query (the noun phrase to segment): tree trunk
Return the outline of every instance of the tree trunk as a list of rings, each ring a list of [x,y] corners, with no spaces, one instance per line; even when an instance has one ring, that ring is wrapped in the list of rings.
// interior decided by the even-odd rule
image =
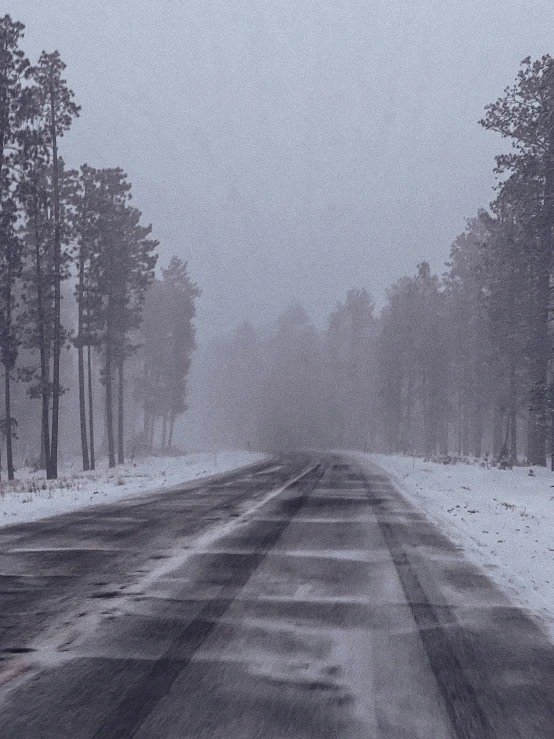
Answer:
[[[80,436],[81,434],[82,460],[83,470],[87,472],[90,468],[90,464],[88,448],[86,410],[85,383],[84,354],[84,347],[79,342],[78,351],[78,372],[79,394]],[[82,333],[80,330],[79,334],[82,338]]]
[[[502,456],[504,456],[504,452],[508,452],[507,451],[509,447],[509,442],[511,438],[511,428],[512,416],[509,412],[506,417],[506,429],[504,439],[502,446],[503,453]]]
[[[435,438],[433,425],[434,421],[432,391],[427,373],[423,380],[423,415],[424,437],[424,454],[426,459],[430,459],[435,452],[434,443]]]
[[[5,375],[5,395],[6,453],[8,480],[14,480],[14,475],[12,440],[11,411],[10,370],[12,365],[11,346],[11,334],[12,284],[13,276],[11,267],[12,263],[11,247],[8,239],[3,246],[5,250],[5,292],[4,296],[5,304],[5,321],[3,341],[3,360]],[[4,202],[4,185],[5,143],[6,135],[9,124],[9,104],[6,91],[4,87],[2,97],[2,129],[0,133],[0,175],[1,201]],[[6,194],[9,198],[9,185]],[[5,110],[8,105],[8,111]]]
[[[412,453],[415,447],[416,443],[415,439],[413,438],[412,427],[413,392],[412,387],[412,375],[410,371],[407,383],[406,393],[405,412],[404,426],[405,430],[405,439],[403,451],[404,454],[408,453]]]
[[[526,425],[526,464],[530,464],[531,455],[532,433],[532,428],[534,420],[533,418],[533,414],[529,406],[527,410]]]
[[[511,431],[510,440],[510,457],[513,465],[517,463],[517,408],[514,402],[511,409],[511,418],[510,427]]]
[[[3,201],[3,195],[2,188],[4,181],[3,171],[4,161],[4,142],[6,133],[7,121],[5,121],[5,116],[2,116],[4,124],[4,126],[0,132],[0,193]],[[3,110],[6,108],[6,92],[5,89],[0,102]],[[1,444],[0,442],[0,480],[1,478]],[[6,376],[8,377],[7,363],[6,361],[5,368]],[[8,411],[6,405],[6,420],[8,417]],[[7,399],[8,392],[6,391],[5,395]],[[9,422],[7,425],[7,430],[9,430]],[[7,446],[7,439],[6,444]]]
[[[529,435],[528,448],[529,464],[542,466],[546,466],[546,411],[545,386],[540,379],[535,381],[533,388],[533,393],[529,418]],[[543,371],[547,366],[547,362],[540,358],[541,361],[534,361],[533,376],[539,378],[547,375]]]
[[[144,436],[145,442],[146,444],[146,440],[148,436],[149,420],[149,415],[147,410],[145,406],[143,409],[143,428],[142,432]]]
[[[44,470],[46,469],[46,454],[44,436],[44,431],[42,422],[43,412],[41,410],[41,418],[40,441],[40,450],[39,465],[39,469]]]
[[[551,457],[551,471],[554,471],[554,409],[551,409],[551,434],[550,443],[551,447],[550,451]]]
[[[79,394],[80,436],[81,434],[82,460],[83,470],[88,471],[90,467],[87,433],[86,404],[85,389],[84,349],[84,347],[80,345],[78,348],[78,372]]]
[[[470,452],[470,424],[471,402],[469,396],[466,394],[463,405],[462,428],[462,456],[465,457],[469,456]]]
[[[112,359],[111,355],[112,349],[109,340],[106,349],[105,379],[106,395],[106,426],[108,442],[108,463],[110,468],[115,467],[114,430],[113,427],[113,405],[112,382]]]
[[[6,426],[6,456],[8,480],[12,481],[14,477],[13,452],[12,445],[11,407],[10,375],[8,367],[5,367],[5,404]]]
[[[529,434],[529,464],[544,466],[546,462],[547,381],[549,354],[549,330],[548,326],[550,293],[549,282],[549,273],[538,275],[537,282],[537,293],[535,305],[535,313],[533,317],[530,370],[532,383]]]
[[[440,454],[444,457],[448,456],[449,446],[449,425],[448,418],[445,417],[441,418],[439,430],[439,440],[438,445]]]
[[[167,416],[165,413],[162,418],[162,422],[161,445],[161,451],[165,451],[166,447],[167,425]]]
[[[551,130],[545,172],[544,194],[541,218],[541,229],[535,268],[536,291],[534,306],[531,366],[531,379],[534,395],[530,419],[529,464],[546,466],[547,400],[548,365],[550,356],[549,322],[550,312],[550,278],[552,262],[552,229],[554,214],[554,130]]]
[[[504,410],[497,405],[496,404],[494,411],[494,417],[493,421],[494,425],[493,430],[493,456],[494,460],[498,460],[500,457],[502,446],[502,431],[504,415]]]
[[[463,395],[461,389],[458,394],[457,411],[457,445],[458,457],[462,457],[463,449]]]
[[[148,442],[149,422],[150,415],[149,408],[149,374],[146,359],[143,366],[143,391],[142,395],[143,409],[143,429],[144,443],[146,446]]]
[[[49,396],[48,390],[42,392],[41,424],[42,426],[42,447],[44,451],[43,468],[48,472],[50,455],[50,439],[49,416],[50,411]],[[46,375],[42,381],[47,388],[49,384],[49,376],[48,367],[46,364],[45,369]]]
[[[33,195],[34,199],[35,217],[35,273],[37,296],[37,317],[39,342],[41,389],[41,456],[40,463],[41,469],[49,470],[50,449],[49,407],[50,387],[49,358],[46,343],[44,298],[43,293],[43,280],[40,248],[41,242],[37,221],[39,206],[35,190]]]
[[[474,454],[476,458],[480,458],[482,455],[483,423],[482,397],[480,393],[477,393],[475,398],[474,411],[475,416],[474,419]]]
[[[118,367],[118,464],[124,464],[124,363],[122,359]]]
[[[151,415],[145,407],[144,411],[143,428],[143,433],[145,449],[148,451],[150,433],[151,419]]]
[[[59,176],[59,164],[57,148],[57,140],[55,98],[53,87],[51,84],[50,89],[50,109],[51,119],[50,124],[52,145],[53,165],[54,224],[54,310],[53,343],[53,377],[52,400],[52,425],[50,453],[47,466],[47,479],[57,479],[58,467],[59,407],[61,389],[60,384],[61,325],[61,244],[60,209]]]
[[[90,469],[95,470],[95,454],[94,431],[93,394],[92,371],[92,359],[91,355],[92,353],[90,343],[87,347],[87,364],[88,386],[89,416],[89,431],[90,453]]]
[[[511,463],[516,465],[517,461],[517,381],[515,360],[513,357],[510,367],[510,442],[509,446]]]
[[[13,362],[11,342],[12,304],[12,292],[11,288],[12,278],[12,271],[9,264],[6,270],[6,281],[7,285],[5,298],[6,324],[5,328],[6,334],[4,339],[7,344],[4,359],[5,381],[5,406],[6,428],[6,456],[8,480],[12,481],[14,477],[13,450],[13,443],[11,417],[11,397],[10,372]],[[11,262],[10,255],[7,259]]]
[[[77,338],[78,360],[79,407],[81,441],[83,470],[87,472],[90,468],[87,433],[86,408],[85,385],[84,352],[83,338],[84,322],[84,274],[85,262],[84,245],[81,244],[79,256],[78,308],[78,334]]]
[[[170,448],[171,450],[173,443],[173,436],[175,420],[175,415],[172,411],[170,418],[168,443],[169,450]]]

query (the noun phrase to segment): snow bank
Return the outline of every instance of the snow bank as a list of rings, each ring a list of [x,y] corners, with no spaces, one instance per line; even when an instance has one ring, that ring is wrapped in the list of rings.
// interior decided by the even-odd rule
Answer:
[[[392,475],[401,492],[419,508],[426,511],[435,522],[458,544],[462,546],[471,560],[482,567],[514,603],[527,608],[540,618],[554,638],[554,474],[543,468],[533,468],[533,476],[529,476],[529,468],[515,468],[511,470],[490,469],[470,464],[442,465],[408,457],[380,455],[361,455]]]
[[[44,480],[44,473],[33,473],[28,470],[22,470],[17,473],[17,479],[12,483],[0,482],[0,526],[29,521],[68,512],[85,507],[112,502],[126,497],[149,493],[157,489],[167,488],[208,475],[218,474],[263,460],[265,455],[257,453],[229,452],[191,454],[178,457],[153,457],[145,458],[109,469],[104,461],[94,472],[78,472],[78,463],[61,469],[59,480],[50,481]]]

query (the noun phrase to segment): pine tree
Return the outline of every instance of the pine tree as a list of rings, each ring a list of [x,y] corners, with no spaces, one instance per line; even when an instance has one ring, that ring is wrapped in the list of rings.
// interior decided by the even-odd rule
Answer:
[[[459,456],[472,454],[478,457],[482,456],[486,422],[491,409],[490,399],[496,386],[491,380],[492,350],[491,324],[489,307],[491,262],[490,252],[491,230],[494,221],[486,211],[480,211],[475,219],[468,219],[466,231],[455,239],[450,252],[449,272],[445,276],[445,293],[451,363],[450,386],[450,401],[452,413],[455,420],[456,451]]]
[[[61,281],[68,276],[64,271],[64,261],[63,246],[65,224],[62,217],[62,208],[60,188],[60,179],[62,168],[58,150],[60,139],[71,126],[73,119],[79,115],[79,108],[73,101],[74,95],[61,75],[66,67],[58,52],[49,53],[43,52],[33,72],[33,79],[35,83],[35,102],[38,114],[43,122],[43,141],[51,160],[51,190],[53,210],[52,214],[53,236],[52,272],[54,299],[52,356],[53,367],[52,382],[52,422],[50,438],[50,447],[47,454],[47,478],[52,479],[57,477],[59,433],[59,406],[62,389],[60,382],[60,357],[64,339],[64,334],[61,322]]]
[[[195,314],[195,300],[200,294],[198,287],[191,280],[187,271],[187,264],[174,255],[167,268],[162,270],[164,291],[166,295],[164,302],[167,306],[166,318],[167,328],[167,340],[166,349],[168,356],[167,389],[169,401],[169,416],[167,422],[168,431],[167,446],[171,448],[172,444],[175,420],[186,411],[186,380],[195,346],[195,331],[193,321]]]
[[[77,282],[75,293],[77,304],[77,333],[73,341],[77,349],[78,360],[79,410],[83,470],[95,468],[94,427],[91,348],[98,343],[98,327],[95,321],[99,317],[100,293],[95,287],[96,280],[93,273],[98,250],[98,240],[99,176],[98,171],[85,164],[80,168],[73,205],[74,231],[77,244]],[[87,351],[87,370],[85,378],[85,347]],[[88,392],[88,426],[87,423],[87,390]]]
[[[27,348],[38,351],[40,359],[38,368],[25,370],[25,378],[31,382],[29,392],[32,398],[41,398],[41,464],[50,477],[57,475],[57,465],[52,462],[52,429],[50,420],[54,405],[53,361],[55,356],[56,328],[56,302],[55,215],[53,196],[53,168],[47,164],[48,159],[39,146],[33,149],[35,156],[30,160],[23,177],[21,187],[24,215],[23,235],[25,242],[25,257],[23,273],[23,294],[25,307],[20,316],[22,338]],[[59,265],[61,282],[69,278],[72,259],[73,221],[70,211],[74,195],[76,172],[65,169],[63,161],[60,157],[58,175],[59,209],[64,225],[60,235],[61,260]],[[62,325],[60,316],[59,331],[60,340],[64,345],[69,335]],[[58,383],[59,394],[65,391],[62,385]]]
[[[448,412],[449,360],[446,327],[446,313],[445,296],[438,277],[432,274],[428,263],[422,262],[416,276],[399,280],[388,293],[388,303],[382,314],[381,339],[379,343],[380,358],[381,412],[390,451],[414,452],[418,450],[428,457],[439,451],[445,452],[448,446]]]
[[[104,358],[103,378],[106,392],[106,426],[108,441],[109,467],[115,466],[114,403],[114,374],[117,370],[117,395],[118,399],[117,418],[117,441],[118,463],[124,463],[124,362],[138,348],[130,339],[141,323],[143,306],[148,288],[154,278],[154,272],[157,256],[155,252],[158,242],[150,238],[151,226],[140,225],[141,212],[129,205],[131,187],[121,168],[99,170],[99,182],[97,198],[97,250],[90,272],[97,283],[90,288],[100,296],[98,314],[94,317],[95,325],[99,326],[99,346]]]
[[[166,324],[167,316],[165,308],[165,291],[161,280],[155,279],[148,290],[145,302],[143,323],[141,327],[141,351],[143,359],[142,373],[137,382],[138,388],[137,395],[142,406],[143,418],[143,449],[152,453],[154,446],[154,440],[157,420],[169,412],[169,404],[164,382],[165,368],[167,364],[166,341]]]
[[[49,204],[49,188],[47,182],[47,165],[45,160],[41,161],[39,149],[34,147],[34,154],[26,170],[22,185],[25,215],[25,231],[26,253],[25,268],[23,273],[25,309],[20,318],[25,346],[29,349],[38,349],[40,357],[38,376],[36,371],[30,370],[26,373],[26,379],[32,382],[29,389],[30,398],[41,397],[41,454],[40,465],[42,469],[46,469],[50,450],[50,408],[51,386],[50,364],[53,316],[53,285],[51,244],[52,226]]]
[[[187,264],[174,255],[167,268],[162,270],[162,280],[156,280],[149,288],[144,310],[144,320],[141,330],[143,362],[143,372],[139,382],[139,395],[143,404],[144,424],[144,438],[147,446],[151,451],[153,444],[153,434],[157,418],[162,420],[161,449],[171,448],[175,421],[186,409],[186,381],[195,345],[195,331],[193,321],[195,314],[195,301],[201,292],[188,275]]]
[[[523,61],[515,83],[506,89],[503,96],[487,107],[485,117],[481,122],[484,127],[512,140],[513,152],[497,156],[497,172],[510,174],[506,184],[518,198],[532,197],[532,219],[527,225],[535,232],[528,243],[532,253],[528,262],[533,269],[532,281],[534,314],[531,324],[531,334],[529,343],[532,398],[529,431],[529,459],[532,464],[544,465],[546,461],[546,428],[545,424],[549,361],[551,352],[549,332],[550,298],[550,277],[552,269],[552,230],[554,223],[554,60],[548,55],[534,62],[529,58]]]
[[[511,465],[517,461],[518,449],[517,433],[518,425],[518,414],[523,404],[529,403],[530,369],[530,359],[534,354],[534,348],[530,346],[529,337],[533,332],[534,308],[532,302],[533,288],[536,283],[526,247],[528,242],[528,227],[519,207],[521,201],[506,197],[510,192],[505,188],[493,206],[495,218],[491,221],[489,254],[488,303],[492,357],[494,366],[494,384],[497,404],[493,434],[494,452],[496,459],[511,460]],[[533,416],[533,424],[538,420]]]
[[[0,351],[4,372],[4,391],[5,417],[3,421],[6,449],[8,480],[14,480],[14,468],[12,444],[16,422],[12,416],[11,403],[11,375],[14,369],[18,352],[19,340],[14,314],[16,305],[16,281],[20,274],[22,266],[22,240],[16,229],[18,217],[19,193],[18,182],[24,162],[23,134],[29,113],[24,92],[24,81],[30,70],[29,62],[19,45],[25,27],[7,15],[0,19]]]
[[[327,385],[327,399],[330,415],[330,426],[334,432],[334,445],[350,448],[367,448],[372,435],[374,377],[372,369],[376,326],[373,301],[365,289],[353,289],[348,291],[345,302],[339,304],[330,316],[326,339],[329,381]]]
[[[325,433],[323,399],[323,385],[324,381],[321,339],[308,317],[302,305],[294,303],[280,316],[277,330],[268,343],[266,350],[268,358],[268,369],[265,379],[264,393],[266,400],[261,426],[263,436],[269,448],[283,450],[323,445]]]

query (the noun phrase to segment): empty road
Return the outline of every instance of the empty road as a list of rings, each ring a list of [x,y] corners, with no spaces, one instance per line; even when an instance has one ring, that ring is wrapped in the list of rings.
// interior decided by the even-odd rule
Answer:
[[[236,472],[135,499],[0,530],[0,736],[4,739],[441,739],[548,739],[554,737],[554,648],[532,619],[516,608],[421,513],[404,500],[384,474],[345,455],[313,453],[282,456]]]

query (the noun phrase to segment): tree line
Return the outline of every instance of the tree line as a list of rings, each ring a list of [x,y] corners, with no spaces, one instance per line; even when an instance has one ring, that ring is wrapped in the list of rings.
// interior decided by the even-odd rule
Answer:
[[[288,307],[273,325],[260,330],[248,322],[242,324],[232,336],[212,343],[202,355],[197,368],[201,381],[195,395],[197,408],[197,435],[219,447],[252,448],[283,450],[311,447],[326,448],[374,448],[378,442],[374,411],[375,401],[373,390],[376,384],[374,358],[379,326],[372,297],[363,289],[351,289],[331,314],[326,331],[317,330],[301,304],[295,303]]]
[[[101,445],[107,453],[109,466],[124,462],[125,448],[139,432],[126,433],[125,410],[130,401],[141,409],[145,428],[141,448],[152,449],[157,420],[170,425],[169,446],[175,420],[185,410],[185,381],[194,345],[194,302],[200,291],[189,278],[186,263],[174,256],[159,281],[155,276],[158,242],[152,236],[152,225],[143,225],[141,211],[132,205],[132,188],[125,172],[119,167],[97,169],[85,163],[77,169],[68,168],[61,151],[62,139],[81,111],[64,76],[66,66],[57,51],[41,54],[36,64],[32,64],[21,47],[24,26],[7,15],[0,19],[0,356],[4,375],[3,408],[0,429],[5,441],[7,476],[14,479],[14,445],[22,417],[26,419],[26,451],[32,428],[39,428],[40,463],[50,480],[58,476],[61,408],[65,405],[68,418],[75,409],[63,400],[76,376],[80,444],[84,470],[94,469],[96,461],[95,417],[97,413],[96,384],[103,384],[104,407]],[[77,356],[76,373],[66,350],[73,346]],[[30,420],[39,406],[40,422]],[[132,367],[131,383],[126,376],[126,367]],[[155,353],[148,342],[159,342]]]
[[[383,339],[380,354],[383,397],[390,410],[382,413],[387,450],[418,451],[425,454],[487,455],[507,466],[523,458],[531,464],[545,465],[550,455],[554,469],[554,380],[552,354],[552,305],[554,198],[554,60],[548,55],[534,61],[525,58],[515,80],[496,101],[487,106],[481,125],[511,142],[510,150],[496,157],[497,186],[493,202],[467,222],[466,230],[453,243],[445,275],[432,275],[427,264],[421,264],[415,277],[400,280],[390,291],[382,319]]]
[[[364,290],[352,290],[329,318],[325,330],[317,331],[301,307],[292,307],[266,336],[245,325],[224,345],[211,351],[223,356],[212,382],[219,406],[211,418],[223,442],[243,444],[258,437],[262,446],[304,445],[349,447],[435,456],[486,456],[508,466],[522,460],[544,466],[549,455],[554,461],[554,364],[552,354],[554,183],[554,60],[548,55],[538,60],[524,59],[515,81],[487,108],[480,124],[511,142],[511,148],[496,158],[497,185],[493,202],[467,221],[466,230],[454,240],[444,275],[433,274],[428,263],[422,260],[413,276],[402,277],[387,291],[385,305],[377,317],[371,297]]]

